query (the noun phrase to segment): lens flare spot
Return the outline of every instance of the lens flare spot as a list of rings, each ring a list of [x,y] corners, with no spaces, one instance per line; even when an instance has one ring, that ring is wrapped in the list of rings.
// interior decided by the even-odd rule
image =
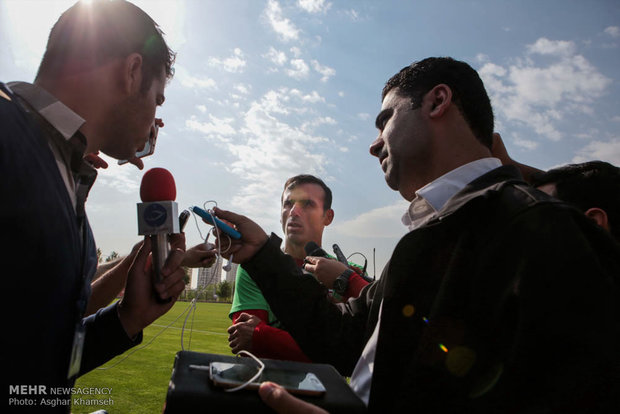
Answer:
[[[448,353],[449,350],[448,349],[445,345],[441,344],[439,344],[439,348],[444,352]]]
[[[476,360],[476,352],[469,348],[461,346],[457,346],[449,351],[445,361],[446,367],[451,374],[458,377],[464,376],[470,371]]]
[[[403,307],[402,312],[404,316],[409,318],[410,317],[415,313],[415,309],[413,305],[408,304]]]

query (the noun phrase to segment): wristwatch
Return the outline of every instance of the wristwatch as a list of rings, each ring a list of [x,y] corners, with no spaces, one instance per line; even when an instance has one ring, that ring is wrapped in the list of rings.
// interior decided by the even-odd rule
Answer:
[[[333,288],[335,292],[342,296],[346,292],[348,285],[350,276],[355,272],[348,268],[342,272],[343,273],[336,278],[333,284]]]

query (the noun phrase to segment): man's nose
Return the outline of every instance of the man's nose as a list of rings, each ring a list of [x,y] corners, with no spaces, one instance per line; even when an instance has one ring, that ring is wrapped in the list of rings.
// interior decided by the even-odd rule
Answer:
[[[299,216],[302,209],[301,208],[301,203],[297,203],[294,203],[290,211],[290,215],[293,216]]]
[[[380,152],[383,145],[383,141],[380,135],[370,144],[369,151],[372,156],[379,157]]]

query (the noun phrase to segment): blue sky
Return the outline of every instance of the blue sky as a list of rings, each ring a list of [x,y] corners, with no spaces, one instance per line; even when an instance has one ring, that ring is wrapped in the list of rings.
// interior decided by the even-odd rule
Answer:
[[[182,1],[134,1],[161,25],[172,48],[177,52],[176,75],[166,90],[166,104],[157,112],[164,120],[155,155],[145,160],[146,168],[165,167],[175,175],[180,209],[215,199],[220,207],[248,215],[269,231],[282,235],[279,219],[279,199],[285,179],[300,172],[320,175],[333,190],[335,219],[324,235],[325,247],[337,242],[346,254],[361,252],[369,259],[369,274],[373,275],[373,247],[376,251],[376,273],[380,272],[400,236],[407,230],[399,223],[407,202],[386,186],[378,161],[367,152],[376,135],[373,121],[380,107],[380,92],[386,80],[403,67],[427,56],[449,56],[466,61],[480,72],[492,100],[496,117],[496,130],[501,133],[512,158],[543,169],[598,158],[620,166],[620,2],[610,0],[576,1],[572,0],[333,1],[308,0]],[[0,0],[0,81],[33,80],[52,24],[73,1]],[[142,172],[130,165],[119,167],[110,159],[111,168],[101,172],[88,200],[87,209],[98,245],[105,255],[114,250],[125,254],[137,240],[136,206]],[[199,234],[192,219],[187,228],[188,244],[199,243]],[[209,227],[201,225],[203,235]]]

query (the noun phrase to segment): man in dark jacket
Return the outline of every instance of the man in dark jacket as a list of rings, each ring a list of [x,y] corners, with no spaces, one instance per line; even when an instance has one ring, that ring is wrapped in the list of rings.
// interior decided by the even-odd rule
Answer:
[[[69,412],[72,385],[77,377],[141,342],[143,328],[169,310],[184,287],[184,272],[179,266],[183,257],[182,249],[174,249],[162,271],[163,281],[153,285],[146,265],[151,243],[146,239],[129,270],[124,299],[83,319],[90,292],[90,281],[97,263],[96,249],[84,206],[89,191],[96,178],[96,171],[84,158],[85,154],[105,153],[119,159],[129,159],[145,144],[154,121],[156,106],[162,104],[165,84],[171,73],[172,56],[158,27],[147,14],[129,2],[119,1],[78,2],[63,14],[53,28],[34,84],[22,82],[0,83],[0,222],[1,226],[0,247],[5,297],[6,330],[4,374],[8,381],[9,410]],[[60,396],[62,403],[44,404],[50,395]]]
[[[324,301],[322,287],[296,270],[293,261],[279,251],[279,238],[269,237],[251,220],[230,212],[216,211],[219,216],[235,224],[244,237],[229,250],[258,284],[273,310],[312,361],[331,363],[344,375],[351,375],[351,385],[372,412],[464,413],[469,412],[614,412],[618,407],[619,346],[617,277],[620,272],[620,251],[604,231],[591,223],[582,213],[526,185],[515,166],[503,166],[490,155],[494,118],[486,91],[476,72],[465,63],[446,58],[430,58],[411,64],[389,80],[383,92],[383,104],[375,123],[380,133],[369,150],[379,159],[387,184],[412,203],[402,219],[412,230],[399,241],[380,279],[363,290],[360,297],[340,306]],[[302,404],[272,384],[264,384],[260,392],[265,401],[282,412]]]

